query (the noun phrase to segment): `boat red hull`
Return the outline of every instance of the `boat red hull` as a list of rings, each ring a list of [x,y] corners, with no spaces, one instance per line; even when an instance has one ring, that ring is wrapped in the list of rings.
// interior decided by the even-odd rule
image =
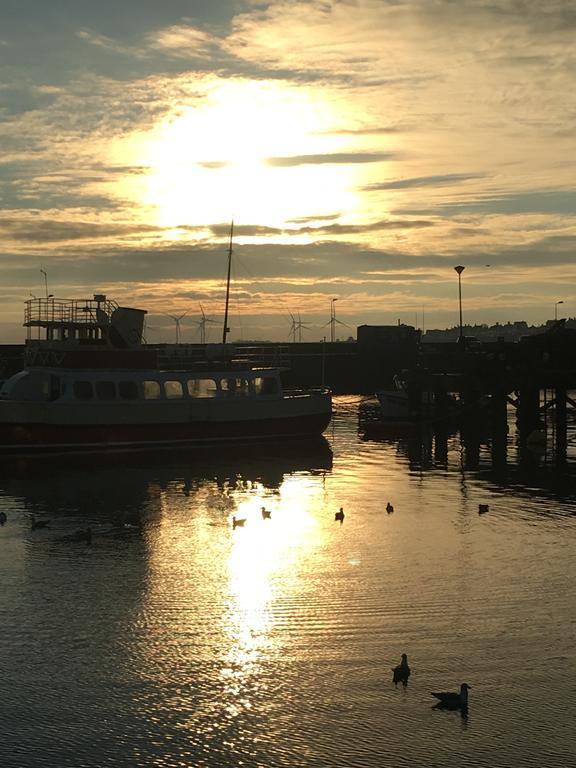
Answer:
[[[279,437],[320,435],[330,423],[331,413],[319,413],[284,418],[229,422],[208,421],[192,423],[96,425],[0,424],[0,452],[31,452],[53,450],[75,450],[112,449],[151,445],[188,444],[216,441],[246,441]]]

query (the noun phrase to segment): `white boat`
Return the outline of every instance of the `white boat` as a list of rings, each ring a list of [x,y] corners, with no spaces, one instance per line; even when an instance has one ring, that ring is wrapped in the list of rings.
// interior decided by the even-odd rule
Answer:
[[[432,416],[434,409],[434,396],[432,392],[420,391],[410,392],[406,381],[401,375],[394,375],[393,380],[394,388],[389,390],[379,390],[375,393],[380,405],[381,417],[383,421],[413,421]]]
[[[144,310],[121,307],[101,294],[91,299],[81,300],[37,298],[26,301],[25,324],[27,334],[24,369],[6,380],[0,390],[0,452],[114,449],[219,441],[303,437],[322,434],[330,422],[332,409],[331,392],[325,388],[303,391],[283,390],[279,368],[236,359],[231,344],[207,345],[204,360],[180,359],[178,366],[162,366],[157,349],[143,345]]]

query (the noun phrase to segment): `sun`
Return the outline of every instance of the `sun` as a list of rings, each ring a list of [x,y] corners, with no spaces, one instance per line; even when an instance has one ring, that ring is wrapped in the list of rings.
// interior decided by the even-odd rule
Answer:
[[[230,220],[272,227],[284,227],[291,219],[327,215],[348,210],[356,204],[349,170],[345,166],[314,162],[314,158],[342,150],[346,139],[330,131],[330,127],[343,121],[331,102],[316,92],[277,82],[234,80],[214,82],[207,87],[204,97],[198,103],[179,108],[172,116],[160,123],[139,146],[140,162],[148,168],[143,187],[143,204],[156,211],[158,225],[165,228],[196,227]]]

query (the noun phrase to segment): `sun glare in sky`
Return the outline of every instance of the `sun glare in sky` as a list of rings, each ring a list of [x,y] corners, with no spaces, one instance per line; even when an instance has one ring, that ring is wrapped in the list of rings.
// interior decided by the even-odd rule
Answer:
[[[140,190],[142,204],[156,211],[156,224],[164,228],[193,227],[230,220],[270,227],[282,227],[293,219],[348,213],[357,206],[353,171],[345,164],[314,163],[314,157],[345,151],[347,138],[329,132],[330,127],[343,120],[329,103],[310,91],[291,89],[281,83],[233,81],[212,85],[205,100],[193,106],[180,107],[147,135],[134,137],[130,152],[134,163],[147,167]]]

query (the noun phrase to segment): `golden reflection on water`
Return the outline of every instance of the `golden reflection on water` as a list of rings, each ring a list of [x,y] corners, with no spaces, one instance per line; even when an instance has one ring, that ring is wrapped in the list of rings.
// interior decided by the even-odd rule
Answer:
[[[302,477],[288,477],[280,488],[278,501],[272,505],[263,493],[240,502],[235,513],[236,517],[246,519],[246,526],[233,531],[233,540],[228,562],[229,590],[229,602],[224,625],[228,649],[223,661],[221,676],[224,681],[227,704],[230,714],[236,715],[253,704],[246,695],[259,671],[263,655],[277,655],[281,641],[276,627],[280,604],[291,597],[298,589],[298,561],[305,550],[318,545],[322,533],[311,510],[315,502],[314,497],[318,492],[318,480]],[[262,506],[271,511],[271,518],[264,520],[261,513]]]
[[[278,487],[271,489],[260,483],[237,477],[232,482],[218,485],[209,480],[193,487],[163,489],[152,503],[158,506],[158,525],[150,541],[149,576],[135,635],[131,643],[137,669],[162,669],[167,685],[174,675],[181,682],[163,700],[163,708],[181,721],[181,727],[206,733],[228,726],[241,714],[252,709],[270,684],[270,677],[263,673],[263,665],[282,654],[282,630],[283,606],[297,598],[301,585],[300,563],[310,549],[318,546],[325,536],[316,516],[323,497],[321,476],[285,475]],[[219,693],[198,701],[184,683],[196,686],[210,685]],[[232,516],[246,519],[245,527],[232,528]],[[262,519],[262,506],[271,511],[271,519]]]

